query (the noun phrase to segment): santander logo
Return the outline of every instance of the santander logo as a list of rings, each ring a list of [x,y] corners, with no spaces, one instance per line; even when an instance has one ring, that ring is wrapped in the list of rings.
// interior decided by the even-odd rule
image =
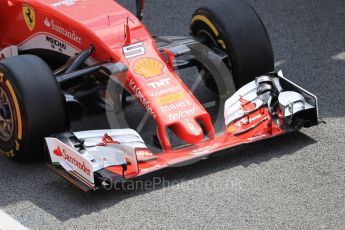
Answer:
[[[90,176],[91,176],[91,171],[85,163],[83,160],[82,162],[77,159],[76,158],[76,157],[69,155],[65,149],[62,149],[62,151],[59,145],[53,152],[56,156],[64,158],[67,161],[78,168],[85,173]]]
[[[51,28],[51,29],[65,37],[66,37],[80,44],[82,43],[82,39],[77,33],[75,30],[66,29],[63,27],[57,24],[53,19],[49,19],[47,16],[43,22],[46,27]]]
[[[44,21],[44,24],[47,26],[45,27],[50,27],[51,25],[48,18],[47,17]]]
[[[62,152],[59,146],[58,148],[53,151],[53,153],[57,156],[61,157],[62,156]]]

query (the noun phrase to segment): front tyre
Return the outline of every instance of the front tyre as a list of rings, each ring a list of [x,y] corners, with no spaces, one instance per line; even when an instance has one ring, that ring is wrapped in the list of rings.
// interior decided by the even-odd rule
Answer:
[[[218,0],[211,3],[205,4],[197,9],[193,15],[190,27],[191,34],[201,40],[204,44],[210,48],[216,48],[221,50],[227,54],[229,58],[227,65],[232,74],[235,85],[237,89],[251,81],[257,76],[274,71],[274,58],[270,40],[264,24],[256,12],[248,3],[243,0]],[[213,79],[206,79],[206,84],[208,84]]]
[[[16,160],[24,160],[40,158],[43,154],[44,138],[56,133],[65,131],[68,126],[68,120],[64,98],[58,84],[49,67],[43,60],[38,57],[31,55],[22,55],[15,57],[11,57],[0,62],[0,151],[4,153],[10,158]]]

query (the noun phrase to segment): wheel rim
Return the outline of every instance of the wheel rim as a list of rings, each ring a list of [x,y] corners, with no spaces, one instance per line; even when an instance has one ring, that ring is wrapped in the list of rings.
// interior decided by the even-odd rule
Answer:
[[[211,47],[218,47],[218,45],[216,41],[210,33],[205,30],[201,30],[195,35],[199,38],[202,39],[203,42],[206,46]]]
[[[14,130],[14,126],[13,113],[11,106],[10,101],[5,91],[1,86],[0,89],[0,140],[4,142],[6,142],[10,141],[13,135]]]
[[[207,46],[211,48],[217,48],[223,50],[224,50],[224,48],[220,46],[213,36],[207,31],[205,30],[199,30],[196,35],[200,40],[201,38],[202,43]],[[229,56],[228,66],[231,73],[231,75],[233,75],[233,71],[232,64]]]

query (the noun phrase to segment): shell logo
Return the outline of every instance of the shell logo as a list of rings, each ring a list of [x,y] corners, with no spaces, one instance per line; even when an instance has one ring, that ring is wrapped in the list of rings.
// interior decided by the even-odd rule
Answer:
[[[157,77],[163,74],[163,73],[165,66],[161,61],[154,58],[142,58],[138,60],[134,63],[134,65],[133,70],[135,74],[139,75],[147,79]]]

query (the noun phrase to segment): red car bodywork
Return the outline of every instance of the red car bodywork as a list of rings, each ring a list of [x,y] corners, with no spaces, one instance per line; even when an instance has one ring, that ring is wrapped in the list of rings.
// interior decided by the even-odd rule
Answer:
[[[163,152],[157,155],[157,159],[147,162],[139,162],[139,174],[130,167],[125,173],[125,178],[130,178],[181,163],[203,158],[213,153],[236,146],[279,135],[286,132],[272,123],[267,109],[262,108],[249,116],[240,120],[234,125],[228,127],[224,134],[216,135],[209,114],[186,86],[175,72],[171,64],[173,56],[167,52],[170,60],[166,61],[158,50],[154,40],[145,26],[131,13],[113,0],[104,0],[74,1],[72,5],[60,4],[58,0],[3,0],[0,4],[3,21],[0,21],[0,49],[13,45],[17,45],[20,51],[43,48],[70,50],[70,54],[84,50],[94,45],[95,51],[87,63],[91,64],[105,62],[123,62],[128,68],[128,72],[116,76],[122,85],[143,104],[157,123],[157,133],[163,148]],[[169,127],[177,135],[191,146],[178,150],[172,150],[167,133]],[[171,109],[167,112],[163,107],[169,104],[178,103],[182,100],[184,104]],[[122,167],[110,167],[107,169],[121,175]],[[51,46],[48,36],[53,39],[55,46]],[[204,133],[198,122],[202,123],[206,130]],[[247,102],[243,102],[243,107],[250,106]],[[158,92],[163,92],[160,97],[156,96]],[[241,130],[249,130],[250,130],[241,134]],[[203,135],[207,133],[208,139]],[[26,12],[28,8],[30,12]]]

